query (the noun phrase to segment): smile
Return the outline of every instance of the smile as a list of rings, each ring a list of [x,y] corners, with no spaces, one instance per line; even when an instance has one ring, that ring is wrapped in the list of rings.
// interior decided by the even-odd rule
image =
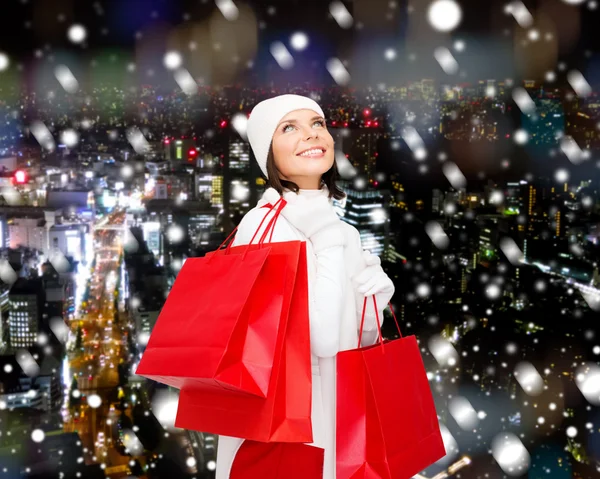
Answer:
[[[313,148],[302,152],[297,155],[298,156],[313,158],[319,158],[324,156],[326,150],[324,148],[316,147],[318,148]]]

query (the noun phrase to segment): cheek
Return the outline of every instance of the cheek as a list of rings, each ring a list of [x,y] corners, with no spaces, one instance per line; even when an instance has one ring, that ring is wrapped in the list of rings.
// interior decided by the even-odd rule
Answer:
[[[287,170],[295,159],[295,144],[287,138],[280,138],[282,137],[276,139],[273,143],[273,150],[275,161],[275,163],[279,170],[283,173]]]

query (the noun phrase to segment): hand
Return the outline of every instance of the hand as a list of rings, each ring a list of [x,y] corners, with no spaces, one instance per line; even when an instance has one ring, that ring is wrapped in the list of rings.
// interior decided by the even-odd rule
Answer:
[[[364,269],[352,277],[352,281],[355,287],[357,293],[357,307],[360,307],[359,314],[363,311],[364,297],[370,297],[374,295],[376,300],[378,309],[380,310],[384,309],[392,297],[395,291],[395,287],[392,281],[380,265],[381,261],[377,256],[365,251],[363,254],[363,258],[365,265]],[[375,313],[370,299],[367,302],[367,311]]]
[[[378,256],[371,253],[367,250],[362,251],[362,257],[366,266],[380,265],[381,264],[381,260]]]

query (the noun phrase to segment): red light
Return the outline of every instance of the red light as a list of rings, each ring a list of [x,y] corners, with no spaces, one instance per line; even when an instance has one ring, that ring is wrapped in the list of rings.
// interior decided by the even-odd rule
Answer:
[[[188,153],[189,156],[195,156],[197,155],[197,151],[194,149],[190,149]]]
[[[364,115],[366,116],[370,115],[370,111],[369,109],[365,109],[364,111]]]
[[[22,170],[18,170],[15,174],[15,180],[16,182],[21,184],[26,183],[27,179],[27,177],[26,172]]]
[[[378,126],[378,122],[376,121],[374,124],[375,128],[376,127]]]
[[[222,120],[220,123],[220,127],[222,128],[226,127],[227,123],[225,120]]]
[[[169,143],[170,145],[170,140],[169,139],[165,139],[164,142],[164,143],[168,145]]]
[[[346,121],[344,124],[344,127],[348,127],[348,123]]]
[[[366,125],[367,127],[371,126],[371,121],[367,121]]]
[[[332,121],[332,126],[335,126],[336,125],[336,121]]]

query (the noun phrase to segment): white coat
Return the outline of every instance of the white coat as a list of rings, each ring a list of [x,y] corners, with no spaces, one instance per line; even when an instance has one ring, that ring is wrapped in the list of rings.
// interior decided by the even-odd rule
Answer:
[[[312,370],[313,375],[312,408],[313,446],[323,448],[325,452],[323,479],[335,479],[336,356],[339,351],[354,349],[358,347],[358,333],[362,311],[356,311],[357,300],[362,304],[363,295],[355,291],[351,278],[365,267],[360,235],[356,228],[344,222],[346,234],[346,246],[326,248],[318,256],[314,254],[311,242],[280,214],[273,232],[272,242],[299,240],[307,242],[307,261]],[[272,190],[265,192],[255,208],[251,209],[241,220],[232,246],[248,244],[269,209],[260,207],[268,203],[274,204],[278,197],[272,197]],[[216,479],[228,479],[233,461],[243,439],[219,435],[217,454]],[[365,315],[362,346],[375,343],[377,339],[377,324],[372,306]],[[309,198],[328,194],[328,189],[318,190],[301,190],[297,193]],[[269,220],[267,218],[255,239],[256,244]],[[383,307],[380,305],[379,317],[383,322]]]

